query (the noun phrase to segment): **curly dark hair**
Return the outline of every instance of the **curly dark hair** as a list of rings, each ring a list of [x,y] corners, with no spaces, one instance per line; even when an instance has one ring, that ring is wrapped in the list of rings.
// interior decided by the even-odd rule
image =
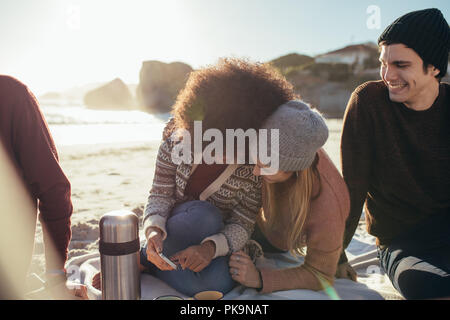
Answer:
[[[184,88],[180,92],[171,112],[174,118],[174,127],[191,131],[194,120],[201,120],[204,131],[211,128],[216,128],[225,134],[225,129],[240,129],[246,130],[251,128],[259,129],[265,119],[281,105],[292,99],[300,98],[295,93],[292,85],[274,68],[267,64],[250,62],[244,59],[232,58],[223,58],[215,65],[203,68],[192,72]]]

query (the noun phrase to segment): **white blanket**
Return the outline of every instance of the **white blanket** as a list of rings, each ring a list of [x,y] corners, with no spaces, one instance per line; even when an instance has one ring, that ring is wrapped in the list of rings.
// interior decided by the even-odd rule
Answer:
[[[381,274],[380,268],[373,237],[355,235],[347,250],[350,263],[358,274],[358,283],[345,279],[336,279],[334,288],[340,299],[351,300],[370,300],[393,299],[401,299],[401,297],[392,286],[386,275]],[[323,291],[317,292],[310,290],[291,290],[274,292],[269,294],[260,294],[254,289],[238,286],[224,296],[225,300],[238,300],[242,299],[249,300],[270,300],[274,299],[291,300],[322,300],[331,298]],[[101,299],[101,292],[91,285],[92,278],[100,269],[100,263],[99,252],[76,257],[69,260],[66,267],[71,275],[70,280],[87,285],[88,289],[88,295],[90,299]],[[169,286],[162,281],[148,274],[141,274],[141,299],[151,300],[163,295],[175,295],[185,298],[189,298]],[[277,268],[293,267],[303,263],[303,258],[294,258],[288,254],[267,254],[256,262],[257,266],[266,266]]]

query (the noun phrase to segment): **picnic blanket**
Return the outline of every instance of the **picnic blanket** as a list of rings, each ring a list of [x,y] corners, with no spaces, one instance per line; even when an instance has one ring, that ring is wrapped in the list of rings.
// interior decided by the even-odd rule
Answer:
[[[225,295],[223,300],[326,300],[330,299],[359,300],[403,299],[394,288],[386,275],[382,273],[380,268],[373,237],[365,235],[356,234],[346,251],[349,258],[349,262],[358,274],[358,281],[356,282],[346,279],[336,279],[334,286],[334,295],[324,291],[317,291],[299,289],[273,292],[268,294],[261,294],[257,290],[239,285]],[[100,269],[100,259],[99,252],[74,257],[66,263],[67,270],[71,274],[69,279],[87,286],[89,299],[96,300],[101,299],[101,292],[91,285],[92,278]],[[141,277],[141,300],[151,300],[164,295],[176,295],[183,298],[189,298],[155,277],[142,272]],[[255,262],[258,267],[286,268],[298,266],[303,263],[303,257],[294,257],[288,253],[279,253],[275,254],[266,254]]]

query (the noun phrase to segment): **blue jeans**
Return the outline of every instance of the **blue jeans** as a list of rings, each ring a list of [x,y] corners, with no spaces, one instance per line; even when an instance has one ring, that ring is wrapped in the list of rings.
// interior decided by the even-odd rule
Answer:
[[[390,279],[394,287],[407,299],[429,299],[443,297],[450,297],[450,216],[434,217],[425,221],[413,230],[395,239],[387,246],[378,247],[378,256],[382,267]]]
[[[163,252],[165,256],[169,257],[178,252],[194,245],[199,245],[204,238],[220,232],[224,226],[223,221],[222,214],[219,209],[206,201],[194,200],[176,206],[172,211],[171,215],[166,224],[167,237],[163,243]],[[223,256],[213,259],[209,265],[201,271],[197,273],[187,269],[183,270],[162,271],[147,260],[146,249],[146,245],[140,251],[142,265],[147,268],[149,273],[162,280],[178,291],[188,296],[192,296],[201,291],[212,290],[221,291],[224,295],[232,290],[235,285],[234,281],[229,273],[229,265],[228,267],[229,256]]]

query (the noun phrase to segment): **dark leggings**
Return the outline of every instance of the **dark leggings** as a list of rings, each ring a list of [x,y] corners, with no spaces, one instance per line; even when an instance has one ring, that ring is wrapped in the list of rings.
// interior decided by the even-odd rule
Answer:
[[[378,254],[380,261],[382,267],[387,274],[395,288],[407,299],[428,299],[444,297],[450,297],[450,215],[445,216],[434,217],[423,222],[413,230],[402,236],[397,238],[388,246],[378,248]]]

